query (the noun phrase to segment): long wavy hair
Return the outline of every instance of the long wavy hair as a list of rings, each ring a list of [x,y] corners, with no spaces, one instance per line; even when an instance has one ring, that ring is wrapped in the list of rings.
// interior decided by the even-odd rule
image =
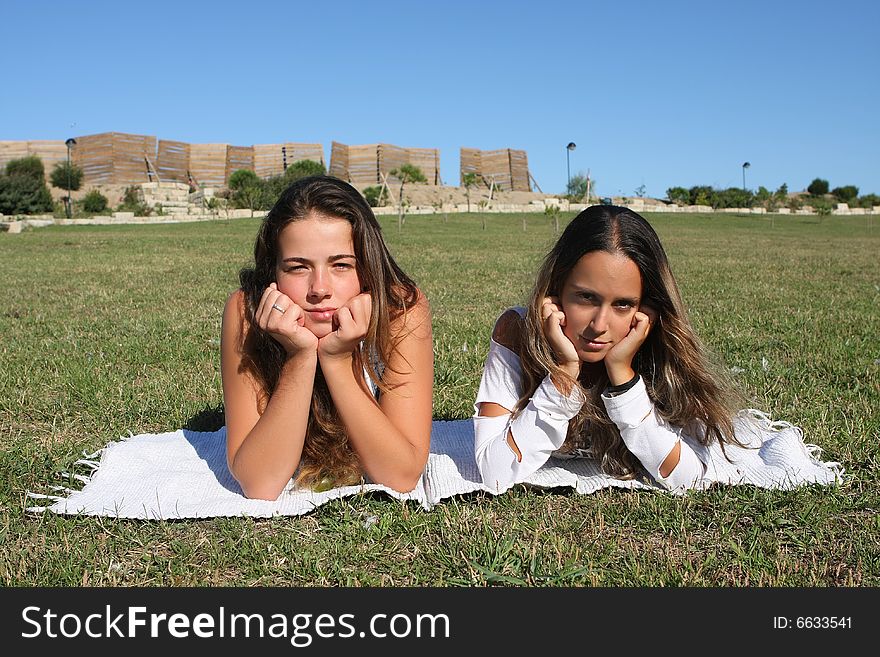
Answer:
[[[260,226],[254,246],[254,265],[242,269],[239,275],[240,285],[245,297],[245,337],[240,347],[243,365],[260,387],[260,410],[261,414],[277,385],[287,355],[285,349],[256,323],[255,312],[265,289],[275,280],[279,257],[279,236],[288,224],[305,219],[312,213],[347,220],[351,226],[356,269],[363,292],[369,292],[372,304],[370,322],[361,350],[355,352],[355,368],[365,388],[364,369],[382,392],[388,392],[387,385],[382,383],[381,371],[397,347],[397,340],[391,335],[390,324],[415,304],[419,294],[417,286],[396,263],[386,247],[378,221],[362,195],[348,183],[329,176],[311,176],[292,183],[281,195]],[[316,374],[304,445],[295,484],[302,487],[322,487],[357,483],[361,480],[362,470],[357,455],[351,447],[319,365]]]
[[[731,420],[741,398],[722,369],[714,365],[689,320],[677,284],[658,236],[649,223],[639,214],[623,207],[596,205],[583,210],[566,228],[542,263],[528,305],[517,348],[522,362],[524,390],[514,410],[520,413],[549,371],[555,379],[579,386],[587,399],[580,413],[570,422],[564,450],[588,446],[606,473],[623,478],[632,478],[638,472],[638,461],[626,447],[615,424],[610,419],[599,396],[609,383],[604,367],[598,367],[588,382],[583,375],[575,382],[558,366],[542,328],[541,308],[545,296],[558,296],[571,271],[583,255],[597,251],[623,255],[635,263],[640,273],[643,287],[641,303],[657,310],[658,319],[633,360],[633,368],[644,380],[659,415],[671,425],[686,427],[705,445],[719,440],[723,451],[724,443],[737,442]]]

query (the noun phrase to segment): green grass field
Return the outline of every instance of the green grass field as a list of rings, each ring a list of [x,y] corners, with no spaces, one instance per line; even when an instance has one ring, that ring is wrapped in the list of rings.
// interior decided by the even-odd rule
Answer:
[[[25,491],[43,491],[85,451],[92,452],[123,435],[181,428],[216,429],[222,422],[218,327],[223,304],[250,256],[258,220],[138,226],[53,227],[0,236],[0,396],[0,584],[7,586],[213,586],[286,585],[475,586],[488,584],[544,586],[877,586],[880,582],[880,503],[878,471],[880,424],[880,230],[875,217],[767,217],[647,215],[661,235],[698,332],[735,375],[753,406],[803,427],[807,442],[821,445],[824,459],[843,463],[847,481],[840,487],[810,486],[790,492],[724,486],[678,498],[664,493],[607,491],[581,497],[568,490],[539,491],[519,487],[500,497],[478,494],[446,500],[430,511],[377,494],[348,497],[298,517],[158,522],[25,514]],[[506,307],[523,302],[538,263],[555,238],[552,220],[543,215],[487,215],[485,231],[479,214],[409,216],[401,233],[393,216],[381,219],[391,251],[427,294],[433,308],[436,362],[435,419],[469,418],[494,318]]]

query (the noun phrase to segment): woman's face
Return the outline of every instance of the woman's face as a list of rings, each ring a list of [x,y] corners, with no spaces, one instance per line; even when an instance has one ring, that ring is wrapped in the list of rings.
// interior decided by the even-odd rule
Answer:
[[[334,330],[333,317],[337,309],[362,292],[361,284],[357,271],[350,223],[343,219],[310,212],[304,219],[289,223],[279,234],[279,255],[276,267],[276,280],[279,290],[305,311],[305,326],[320,339]]]
[[[566,320],[563,332],[574,345],[582,362],[595,363],[602,361],[610,349],[627,335],[631,327],[642,296],[642,282],[640,273],[635,263],[623,254],[595,251],[582,256],[568,275],[559,294],[559,298]]]

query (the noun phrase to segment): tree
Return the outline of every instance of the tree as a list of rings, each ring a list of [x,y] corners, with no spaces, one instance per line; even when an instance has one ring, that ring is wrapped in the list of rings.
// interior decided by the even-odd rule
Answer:
[[[50,175],[50,182],[53,187],[70,191],[75,191],[80,189],[84,174],[81,168],[73,164],[66,161],[60,161],[54,166]]]
[[[858,187],[851,185],[846,185],[848,186],[837,187],[831,190],[831,194],[835,196],[840,203],[850,203],[855,200],[858,196],[859,191]]]
[[[22,214],[32,214],[52,211],[53,206],[51,194],[45,183],[43,163],[36,155],[10,161],[7,163],[5,175],[0,175],[0,213],[7,215]]]
[[[571,178],[567,185],[567,195],[573,200],[581,201],[586,196],[588,189],[588,180],[586,175],[581,172]]]
[[[671,187],[666,190],[667,198],[669,201],[678,205],[683,205],[685,206],[690,204],[690,194],[688,190],[682,187]]]
[[[10,176],[17,175],[21,175],[38,180],[42,182],[45,180],[45,170],[42,161],[39,157],[34,155],[12,160],[7,163],[6,174]]]
[[[714,191],[712,187],[703,185],[704,186],[694,186],[689,189],[689,205],[711,205],[714,194]]]
[[[324,165],[312,160],[306,159],[297,161],[287,167],[283,175],[284,179],[288,184],[305,177],[317,175],[324,175],[326,172]]]
[[[814,196],[821,196],[829,192],[829,185],[828,181],[816,177],[807,188],[808,193]]]
[[[89,191],[83,199],[83,209],[86,213],[93,214],[98,214],[105,211],[108,206],[108,199],[97,190],[94,189]]]
[[[472,172],[462,174],[461,182],[465,189],[467,204],[467,211],[470,212],[470,189],[478,184],[479,178],[477,174]]]
[[[259,206],[262,195],[262,191],[263,184],[261,180],[254,171],[246,169],[238,169],[231,174],[229,179],[228,186],[232,193],[231,198],[236,207],[247,208],[253,210]]]
[[[398,229],[401,230],[404,220],[404,201],[403,194],[405,184],[409,183],[424,182],[428,182],[420,168],[414,165],[408,163],[391,170],[389,174],[399,179],[400,183],[398,203]]]
[[[387,187],[377,185],[375,186],[369,186],[363,189],[363,194],[368,204],[372,207],[378,207],[384,204],[387,199],[388,194]]]

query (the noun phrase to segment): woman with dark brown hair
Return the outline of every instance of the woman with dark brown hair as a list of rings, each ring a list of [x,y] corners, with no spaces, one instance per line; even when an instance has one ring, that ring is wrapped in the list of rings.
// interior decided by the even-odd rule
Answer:
[[[294,478],[294,485],[318,490],[370,480],[403,493],[414,489],[427,462],[431,428],[433,361],[430,309],[425,297],[390,255],[373,212],[359,192],[346,182],[327,176],[314,176],[294,182],[280,197],[261,225],[254,249],[254,265],[240,271],[240,288],[231,294],[224,310],[221,343],[221,365],[227,432],[227,460],[231,472],[247,497],[275,500]]]
[[[499,491],[528,478],[551,457],[587,456],[596,459],[607,474],[630,479],[642,470],[666,488],[693,488],[709,478],[709,444],[741,444],[735,436],[733,418],[741,398],[718,368],[714,368],[689,320],[663,247],[655,231],[644,218],[627,208],[596,205],[584,210],[569,224],[543,262],[527,308],[509,309],[497,320],[475,405],[475,456],[484,482]]]

